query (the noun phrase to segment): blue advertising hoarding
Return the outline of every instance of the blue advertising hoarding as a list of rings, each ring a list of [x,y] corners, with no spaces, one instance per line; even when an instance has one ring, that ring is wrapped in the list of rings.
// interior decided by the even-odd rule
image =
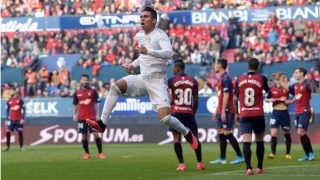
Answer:
[[[308,20],[320,20],[320,5],[316,5],[314,6],[284,6],[256,9],[222,9],[195,11],[183,11],[169,12],[168,15],[170,22],[173,22],[175,18],[178,24],[184,23],[186,25],[212,25],[216,24],[227,23],[229,15],[232,14],[239,19],[240,22],[249,22],[249,23],[266,21],[270,14],[274,13],[282,21],[290,20],[288,21],[301,19]],[[72,16],[38,17],[5,18],[0,19],[0,27],[3,32],[32,31],[54,30],[63,29],[67,30],[70,29],[80,29],[103,28],[113,28],[120,27],[137,26],[139,25],[140,17],[140,13],[135,13],[131,14],[122,14],[96,15]]]

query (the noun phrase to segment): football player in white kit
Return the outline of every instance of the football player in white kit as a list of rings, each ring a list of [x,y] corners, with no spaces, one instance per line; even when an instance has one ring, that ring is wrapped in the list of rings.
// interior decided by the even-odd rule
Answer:
[[[129,75],[119,80],[114,84],[111,85],[110,92],[106,98],[100,120],[95,121],[90,119],[86,120],[89,125],[96,129],[101,133],[105,131],[107,122],[111,115],[112,110],[116,105],[119,95],[126,93],[132,96],[137,95],[135,96],[149,95],[149,97],[154,109],[158,112],[158,116],[161,122],[169,126],[179,132],[181,132],[194,150],[198,149],[198,141],[191,131],[187,128],[175,117],[171,116],[170,101],[168,90],[166,71],[167,68],[166,63],[168,59],[172,58],[173,54],[171,43],[166,33],[156,27],[157,17],[157,12],[151,7],[145,7],[142,11],[140,17],[142,31],[137,33],[134,39],[138,44],[139,57],[132,63],[126,66],[125,69],[128,72],[132,72],[136,67],[140,66],[140,74],[136,75]]]

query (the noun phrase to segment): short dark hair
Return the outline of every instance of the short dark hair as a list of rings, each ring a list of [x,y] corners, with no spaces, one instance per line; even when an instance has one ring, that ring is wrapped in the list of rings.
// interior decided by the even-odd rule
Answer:
[[[258,70],[259,68],[259,63],[258,59],[254,58],[250,58],[248,61],[248,68],[251,70]]]
[[[151,16],[155,19],[157,20],[157,12],[154,10],[155,9],[150,6],[147,6],[143,8],[142,12],[146,11],[151,13]]]
[[[87,74],[83,74],[82,73],[81,78],[84,77],[88,78],[89,80],[89,75]]]
[[[182,60],[178,60],[174,62],[174,67],[177,67],[183,71],[185,70],[185,65],[183,61]]]
[[[303,73],[304,77],[307,73],[307,70],[306,69],[302,67],[299,67],[294,70],[298,70]]]
[[[223,59],[220,59],[216,62],[221,65],[224,70],[226,69],[228,65],[228,61],[227,60],[222,58]]]

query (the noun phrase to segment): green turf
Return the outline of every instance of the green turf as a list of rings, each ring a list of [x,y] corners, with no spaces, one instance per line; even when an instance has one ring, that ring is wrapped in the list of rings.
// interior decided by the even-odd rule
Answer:
[[[184,172],[176,172],[175,169],[178,164],[174,153],[172,145],[159,146],[154,144],[140,145],[104,145],[103,149],[108,157],[103,160],[98,160],[95,145],[91,143],[90,147],[92,158],[88,160],[82,160],[83,151],[80,145],[54,145],[48,146],[26,147],[26,152],[20,152],[17,146],[13,146],[9,152],[2,152],[1,177],[5,180],[17,179],[18,180],[42,180],[53,179],[58,180],[63,179],[70,180],[74,179],[78,180],[87,179],[93,180],[98,179],[124,179],[128,180],[135,179],[213,179],[221,179],[225,180],[230,179],[269,179],[291,179],[289,180],[298,179],[320,179],[320,156],[315,161],[299,162],[296,160],[303,155],[303,151],[299,144],[292,147],[292,154],[294,159],[286,161],[283,157],[284,145],[278,145],[278,157],[273,160],[269,160],[265,159],[265,174],[261,175],[256,175],[249,177],[244,174],[245,164],[235,165],[209,165],[209,161],[218,157],[219,151],[218,145],[208,144],[203,145],[203,157],[206,169],[205,171],[197,171],[194,152],[187,145],[183,145],[186,165],[188,170]],[[227,159],[231,160],[236,156],[228,144],[228,150]],[[314,145],[314,150],[320,154],[320,145]],[[256,165],[255,151],[253,149],[253,165]],[[266,145],[266,154],[269,152],[270,146]],[[256,148],[253,145],[252,149]],[[216,174],[223,172],[223,174]]]

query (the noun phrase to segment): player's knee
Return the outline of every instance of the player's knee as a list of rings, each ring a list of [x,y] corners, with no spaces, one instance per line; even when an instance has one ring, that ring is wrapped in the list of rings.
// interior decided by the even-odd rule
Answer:
[[[168,115],[166,116],[159,120],[164,124],[167,124],[170,120],[171,115]]]
[[[118,95],[121,95],[121,91],[119,87],[117,85],[113,84],[112,83],[110,90],[110,92],[114,93]]]
[[[82,133],[82,139],[85,140],[89,137],[88,136],[87,133]]]

